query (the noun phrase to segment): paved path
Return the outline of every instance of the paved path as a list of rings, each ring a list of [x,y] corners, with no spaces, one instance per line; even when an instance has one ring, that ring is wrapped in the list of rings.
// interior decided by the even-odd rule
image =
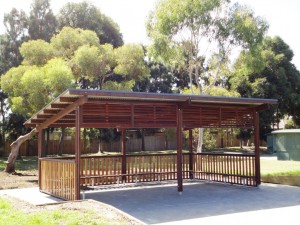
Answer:
[[[143,187],[139,188],[114,191],[97,191],[85,193],[85,197],[109,204],[148,224],[224,224],[228,225],[233,224],[261,224],[284,224],[288,219],[289,225],[296,224],[300,224],[300,187],[296,187],[281,185],[263,184],[258,188],[231,185],[216,183],[203,183],[189,184],[184,185],[184,190],[181,196],[178,194],[176,186]]]
[[[32,188],[14,189],[0,190],[0,196],[2,195],[6,195],[17,198],[34,205],[43,205],[55,203],[62,202],[63,200],[56,198],[47,194],[42,193],[40,192],[38,187],[34,187]]]
[[[209,225],[213,224],[240,225],[250,225],[257,224],[261,225],[278,224],[300,225],[300,187],[296,187],[281,185],[263,184],[258,188],[239,186],[217,183],[194,183],[184,184],[184,192],[179,196],[176,185],[150,186],[146,186],[134,188],[85,192],[85,197],[109,204],[147,224],[173,225],[186,224],[202,224]],[[53,203],[61,200],[39,192],[38,188],[26,188],[24,189],[0,190],[0,195],[9,195],[37,205]]]

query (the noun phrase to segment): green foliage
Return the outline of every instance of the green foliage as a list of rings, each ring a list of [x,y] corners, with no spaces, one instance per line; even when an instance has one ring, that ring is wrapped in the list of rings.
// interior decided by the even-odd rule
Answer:
[[[96,46],[91,46],[85,45],[80,47],[75,53],[73,62],[78,66],[81,72],[80,75],[86,79],[92,81],[98,79],[99,81],[99,86],[101,90],[105,80],[106,75],[111,71],[113,66],[115,65],[114,52],[112,45],[108,44],[104,45]]]
[[[135,83],[135,81],[134,80],[130,80],[128,81],[117,82],[111,81],[107,81],[102,89],[105,90],[118,90],[131,91]]]
[[[211,86],[213,87],[204,86],[203,88],[205,91],[207,95],[212,96],[236,97],[240,97],[240,94],[237,92],[233,90],[231,90],[231,91],[225,88],[218,86]],[[185,88],[182,93],[185,94],[191,94],[191,90],[186,88]],[[194,87],[195,92],[199,92],[197,87]]]
[[[84,45],[97,46],[99,45],[99,40],[95,32],[88,30],[83,30],[78,28],[76,29],[69,27],[64,27],[60,32],[60,33],[52,37],[50,42],[51,44],[58,53],[59,55],[68,59],[70,59],[73,57],[74,53],[79,47]]]
[[[53,98],[57,96],[63,92],[67,88],[73,87],[74,85],[73,83],[74,77],[70,68],[66,62],[63,59],[59,58],[56,58],[49,60],[45,66],[44,65],[45,79],[45,83],[49,88],[49,93]]]
[[[71,70],[62,59],[51,59],[44,67],[30,66],[20,66],[16,68],[13,68],[1,77],[1,87],[10,96],[9,100],[12,107],[12,111],[18,113],[26,117],[35,113],[48,103],[52,98],[57,96],[64,90],[72,86],[73,76]]]
[[[199,93],[206,93],[213,86],[217,85],[220,80],[224,79],[225,70],[229,61],[229,55],[232,49],[237,46],[250,49],[255,47],[262,41],[264,34],[268,27],[265,21],[259,17],[255,17],[253,12],[246,7],[235,4],[231,5],[227,0],[197,0],[193,1],[187,0],[163,0],[158,3],[154,11],[150,15],[147,24],[148,35],[152,39],[153,43],[148,49],[149,55],[156,60],[160,60],[179,70],[188,72],[190,82],[189,87],[192,88],[195,83],[198,87]],[[207,86],[206,90],[202,90],[204,86]]]
[[[131,90],[135,82],[148,77],[149,71],[145,63],[143,48],[139,45],[125,45],[116,49],[110,44],[99,45],[99,40],[95,32],[76,28],[64,27],[60,33],[51,38],[50,43],[40,40],[29,41],[22,44],[20,50],[24,58],[23,65],[9,70],[1,79],[1,87],[9,96],[9,102],[12,107],[12,111],[26,117],[31,116],[66,89],[74,86],[75,82],[83,88],[114,89],[112,90],[120,89]],[[114,72],[121,74],[117,76]],[[118,80],[118,76],[123,78]]]
[[[80,28],[94,31],[97,35],[99,39],[101,44],[109,43],[116,47],[123,45],[122,35],[117,24],[110,18],[101,13],[99,9],[90,3],[86,2],[76,3],[72,3],[70,2],[62,7],[58,15],[58,21],[60,30],[66,26],[76,28]]]
[[[115,54],[117,63],[117,65],[114,70],[114,72],[125,76],[126,75],[130,76],[130,78],[135,80],[137,81],[141,80],[146,77],[149,76],[150,72],[144,61],[144,51],[141,45],[133,44],[127,44],[120,47],[115,50]]]
[[[292,119],[288,119],[286,122],[286,123],[284,128],[287,129],[299,129],[300,127],[300,126],[295,124],[295,123]]]
[[[216,130],[214,129],[209,128],[205,128],[204,130],[203,128],[203,148],[208,149],[206,150],[211,150],[215,148],[216,148],[217,144],[215,136]],[[199,139],[198,140],[199,134],[199,129],[193,129],[192,131],[193,143],[193,147],[194,149],[197,148],[198,143]],[[184,136],[188,141],[189,137],[189,133],[188,131],[184,131]]]
[[[212,133],[212,129],[204,129],[203,138],[203,148],[208,149],[215,149],[217,145],[215,135],[214,137],[214,133]]]
[[[239,147],[243,148],[243,144],[242,141],[244,141],[244,142],[250,139],[253,132],[253,130],[251,129],[241,129],[243,128],[239,129],[236,135],[236,137],[239,141],[240,139],[241,146]]]
[[[173,89],[175,89],[177,79],[175,77],[173,72],[161,63],[157,63],[155,62],[151,61],[147,63],[148,67],[150,70],[150,76],[144,77],[144,79],[136,82],[134,88],[133,86],[133,91],[144,92],[168,93],[173,93]]]
[[[34,0],[32,4],[31,3],[31,8],[30,15],[28,21],[28,32],[30,39],[36,40],[37,39],[41,39],[47,41],[51,40],[50,39],[56,31],[57,24],[56,19],[50,7],[50,0]]]
[[[270,127],[271,123],[277,122],[286,115],[293,116],[297,125],[300,125],[297,119],[299,115],[300,103],[299,91],[300,89],[300,73],[291,62],[293,56],[293,52],[285,42],[279,37],[269,38],[268,36],[260,47],[256,49],[256,52],[242,52],[235,65],[232,77],[230,79],[231,87],[235,89],[244,97],[271,98],[278,99],[278,105],[277,110],[273,109],[261,114],[263,121],[261,128],[266,127]]]
[[[19,48],[21,54],[24,59],[23,60],[23,64],[28,65],[32,65],[41,66],[47,63],[47,61],[51,59],[54,55],[54,48],[48,42],[41,40],[30,40],[32,41],[25,42],[21,45],[20,50]]]
[[[6,34],[1,35],[0,44],[1,55],[0,60],[0,64],[4,65],[4,68],[1,68],[1,74],[6,72],[9,68],[18,66],[22,62],[22,58],[19,51],[19,47],[26,38],[27,21],[27,17],[25,12],[21,10],[19,11],[14,8],[8,13],[4,14],[3,22],[6,29]]]

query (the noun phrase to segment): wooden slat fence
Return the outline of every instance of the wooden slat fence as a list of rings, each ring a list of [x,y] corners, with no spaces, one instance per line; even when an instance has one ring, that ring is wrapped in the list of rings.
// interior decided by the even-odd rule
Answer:
[[[131,183],[138,182],[145,182],[171,180],[177,180],[177,154],[152,154],[148,155],[126,155],[126,173],[122,173],[122,155],[104,156],[90,156],[81,158],[80,173],[80,186],[92,186],[114,184],[125,182]],[[240,154],[228,154],[200,153],[196,154],[184,153],[182,161],[182,175],[183,179],[187,179],[191,178],[195,179],[243,185],[252,186],[257,186],[255,179],[255,159],[254,155]],[[41,167],[41,178],[40,183],[42,191],[61,198],[71,200],[75,199],[75,162],[73,158],[47,159],[40,159]],[[193,157],[193,169],[190,171],[190,157]]]
[[[122,177],[126,176],[126,182],[135,182],[139,181],[144,182],[171,180],[177,180],[177,154],[153,154],[149,155],[126,155],[126,173],[122,174],[122,156],[107,156],[87,157],[81,158],[81,185],[85,186],[96,185],[114,184],[122,182]],[[236,154],[213,154],[207,153],[191,154],[194,159],[193,171],[190,171],[189,164],[190,153],[184,153],[183,158],[182,173],[183,179],[189,179],[192,173],[194,179],[213,181],[252,186],[256,186],[255,177],[254,155]]]
[[[82,157],[81,160],[80,170],[81,168],[80,177],[80,184],[83,186],[106,185],[104,184],[116,184],[118,181],[119,177],[122,173],[121,171],[122,161],[122,157],[118,155],[119,156],[108,156],[86,157]]]
[[[41,191],[60,198],[67,200],[75,200],[75,160],[41,158],[43,159],[39,159],[40,163],[40,171],[41,175],[40,180],[40,189]]]
[[[213,181],[252,186],[256,186],[255,177],[255,156],[247,154],[226,154],[204,153],[199,153],[194,155],[194,174],[196,179],[206,180]]]

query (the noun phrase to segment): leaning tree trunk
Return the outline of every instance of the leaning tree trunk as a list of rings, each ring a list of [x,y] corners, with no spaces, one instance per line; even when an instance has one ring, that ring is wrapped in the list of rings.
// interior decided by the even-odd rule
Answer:
[[[37,129],[33,129],[30,133],[28,133],[25,135],[21,136],[15,141],[10,145],[11,149],[11,152],[8,158],[7,164],[5,170],[3,171],[10,173],[16,172],[15,171],[15,162],[17,158],[21,144],[30,139],[38,133],[38,131]]]

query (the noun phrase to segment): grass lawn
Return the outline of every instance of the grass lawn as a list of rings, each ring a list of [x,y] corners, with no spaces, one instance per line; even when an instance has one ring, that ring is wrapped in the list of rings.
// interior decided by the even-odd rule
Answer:
[[[283,161],[277,160],[261,159],[261,172],[262,176],[281,175],[300,175],[300,161]]]
[[[123,224],[128,224],[126,220],[122,221],[119,218],[115,220],[105,217],[98,212],[92,208],[88,209],[81,209],[79,210],[75,208],[73,209],[56,208],[52,209],[47,208],[37,209],[32,210],[30,209],[26,210],[18,209],[18,206],[14,204],[8,199],[0,197],[0,223],[9,225],[11,224],[26,225],[28,224],[33,225],[37,225],[66,224],[70,225],[91,224],[103,225],[106,224],[110,225]]]
[[[37,170],[38,166],[37,157],[33,156],[29,157],[22,157],[22,160],[16,160],[16,162],[15,166],[17,171],[28,171]],[[4,170],[6,166],[6,162],[8,158],[6,157],[0,157],[0,171],[2,171]]]

